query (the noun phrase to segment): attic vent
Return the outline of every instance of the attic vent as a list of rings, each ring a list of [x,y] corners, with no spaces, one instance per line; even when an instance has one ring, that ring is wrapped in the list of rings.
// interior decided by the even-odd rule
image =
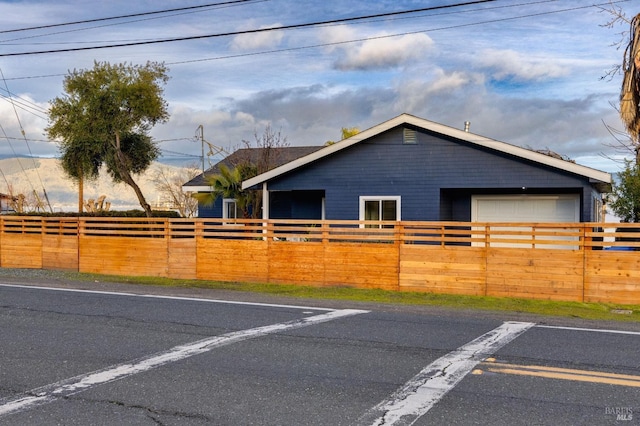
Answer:
[[[412,129],[404,128],[403,131],[403,144],[416,144],[417,142],[417,133],[416,131]]]

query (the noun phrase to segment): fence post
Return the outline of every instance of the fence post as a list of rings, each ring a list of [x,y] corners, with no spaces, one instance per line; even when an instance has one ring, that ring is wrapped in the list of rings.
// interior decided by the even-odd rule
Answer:
[[[329,228],[327,223],[325,222],[327,221],[322,221],[321,224],[322,237],[322,241],[323,245],[326,245],[329,241]]]

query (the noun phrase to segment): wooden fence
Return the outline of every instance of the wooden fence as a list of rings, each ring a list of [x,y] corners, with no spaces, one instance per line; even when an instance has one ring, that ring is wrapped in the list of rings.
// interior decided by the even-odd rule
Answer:
[[[511,223],[310,221],[294,220],[260,220],[100,218],[54,218],[2,216],[0,220],[0,267],[58,269],[104,274],[247,282],[293,283],[316,286],[342,286],[471,295],[480,295],[625,304],[640,304],[640,252],[627,249],[640,250],[638,227],[630,224],[575,223],[553,224]]]

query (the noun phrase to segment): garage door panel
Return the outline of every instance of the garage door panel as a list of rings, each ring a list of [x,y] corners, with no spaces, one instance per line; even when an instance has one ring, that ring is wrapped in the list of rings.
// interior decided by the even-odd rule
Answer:
[[[472,196],[472,221],[476,222],[523,223],[564,223],[579,222],[580,212],[580,200],[579,195],[520,195],[508,196],[504,195],[488,196]],[[510,243],[504,240],[523,240],[522,236],[494,234],[493,238],[499,241],[491,243],[491,247],[517,247],[522,248],[533,247],[533,244],[521,242]],[[506,227],[504,228],[491,228],[495,231],[523,231],[528,234],[533,229],[526,227]],[[577,241],[576,237],[543,237],[537,237],[538,241],[543,240],[555,241],[559,240],[566,241]],[[575,250],[577,246],[571,245],[564,245],[548,244],[540,246],[546,248]],[[481,245],[484,243],[475,243]]]
[[[481,222],[541,222],[546,223],[579,222],[579,195],[524,195],[520,196],[472,196],[472,221]]]

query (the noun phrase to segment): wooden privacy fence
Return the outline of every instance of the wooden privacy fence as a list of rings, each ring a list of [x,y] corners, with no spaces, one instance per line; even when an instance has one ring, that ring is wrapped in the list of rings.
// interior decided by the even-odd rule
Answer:
[[[640,304],[640,252],[627,249],[640,249],[638,228],[631,224],[573,223],[554,224],[514,223],[312,221],[294,220],[250,220],[135,218],[57,218],[2,216],[0,220],[0,267],[62,269],[89,273],[245,282],[293,283],[316,286],[344,286],[393,290],[627,304]]]

